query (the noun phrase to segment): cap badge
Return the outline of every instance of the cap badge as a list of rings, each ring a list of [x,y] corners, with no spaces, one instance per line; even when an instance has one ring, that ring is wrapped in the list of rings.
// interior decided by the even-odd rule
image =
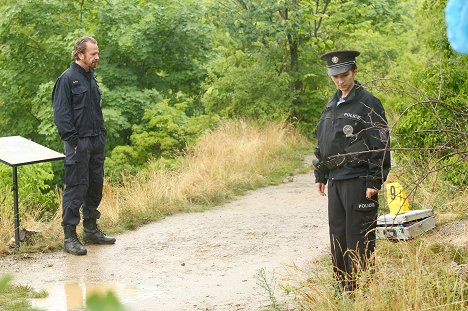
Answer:
[[[352,137],[353,131],[353,127],[350,125],[345,125],[343,128],[343,132],[346,136],[347,137]]]
[[[332,57],[331,61],[333,61],[331,62],[335,64],[339,62],[339,58],[337,56],[333,56],[335,57]]]

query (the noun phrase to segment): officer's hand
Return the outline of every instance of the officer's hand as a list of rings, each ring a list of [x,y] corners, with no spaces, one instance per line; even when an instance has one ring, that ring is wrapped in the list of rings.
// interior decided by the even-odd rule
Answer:
[[[325,191],[325,187],[327,186],[323,183],[316,183],[316,186],[318,191],[321,196],[326,196]]]
[[[371,199],[372,197],[378,193],[378,190],[373,188],[367,188],[366,191],[366,197],[367,199]]]

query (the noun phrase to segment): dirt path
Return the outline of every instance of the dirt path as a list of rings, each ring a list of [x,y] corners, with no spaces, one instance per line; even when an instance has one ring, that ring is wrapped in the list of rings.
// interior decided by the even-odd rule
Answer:
[[[309,174],[296,175],[292,182],[264,188],[250,192],[232,202],[201,213],[182,214],[168,217],[163,220],[117,236],[117,243],[113,246],[88,246],[88,256],[76,257],[60,252],[49,254],[37,254],[19,259],[10,257],[0,259],[0,273],[11,273],[17,283],[45,289],[49,292],[49,298],[35,301],[34,305],[50,310],[82,310],[85,294],[98,290],[113,289],[129,310],[259,310],[270,303],[266,293],[257,283],[256,276],[260,269],[265,269],[268,278],[280,279],[288,273],[287,265],[294,264],[305,268],[313,259],[326,253],[328,248],[328,236],[326,199],[318,196],[313,185],[313,176]]]

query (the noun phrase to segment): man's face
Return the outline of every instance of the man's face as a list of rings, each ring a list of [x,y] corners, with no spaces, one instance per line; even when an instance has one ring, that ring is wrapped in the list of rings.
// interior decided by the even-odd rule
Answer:
[[[358,70],[354,69],[341,74],[335,75],[330,76],[333,81],[338,89],[342,91],[343,93],[347,94],[353,88],[354,84],[354,79]]]
[[[79,60],[80,62],[87,71],[90,69],[95,69],[99,60],[99,50],[97,44],[95,44],[91,42],[87,42],[86,45],[86,49],[84,53],[80,53],[78,54]]]

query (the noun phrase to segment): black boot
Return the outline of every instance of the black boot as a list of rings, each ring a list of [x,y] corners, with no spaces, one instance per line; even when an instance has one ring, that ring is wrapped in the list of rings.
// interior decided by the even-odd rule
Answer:
[[[77,236],[76,230],[76,226],[72,225],[65,225],[63,226],[64,230],[64,251],[74,255],[78,255],[78,256],[87,254],[87,252],[86,248],[82,245]]]
[[[99,229],[96,223],[96,219],[86,219],[84,220],[83,221],[83,233],[84,231],[83,239],[86,244],[114,244],[116,240],[115,238],[107,236]]]

